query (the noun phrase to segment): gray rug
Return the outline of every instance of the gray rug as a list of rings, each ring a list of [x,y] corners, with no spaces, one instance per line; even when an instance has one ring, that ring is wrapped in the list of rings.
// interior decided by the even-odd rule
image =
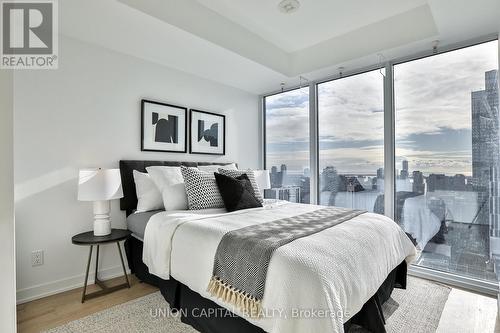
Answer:
[[[432,333],[436,332],[442,312],[449,295],[451,288],[447,286],[419,278],[409,277],[406,290],[394,289],[391,297],[383,305],[383,310],[386,321],[386,329],[388,333],[401,333],[405,332]],[[349,333],[354,333],[369,332],[368,330],[353,327]]]
[[[170,313],[168,306],[159,291],[137,299],[102,311],[47,331],[46,333],[89,332],[112,333],[116,332],[173,333],[197,333],[191,327],[180,322],[180,318]],[[446,286],[417,278],[409,277],[407,290],[401,290],[395,289],[391,297],[383,306],[387,323],[386,328],[388,332],[409,332],[430,333],[436,331],[442,311],[451,289]],[[359,328],[354,328],[349,331],[359,333],[369,331]]]

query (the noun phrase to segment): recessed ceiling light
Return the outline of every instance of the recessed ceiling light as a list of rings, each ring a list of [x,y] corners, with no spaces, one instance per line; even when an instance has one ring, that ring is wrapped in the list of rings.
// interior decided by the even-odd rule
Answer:
[[[282,13],[289,14],[295,12],[299,9],[300,5],[300,2],[297,0],[282,0],[278,5],[278,7]]]

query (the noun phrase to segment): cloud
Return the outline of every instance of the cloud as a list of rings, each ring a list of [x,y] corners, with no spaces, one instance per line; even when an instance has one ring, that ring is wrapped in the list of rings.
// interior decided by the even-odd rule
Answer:
[[[471,92],[484,89],[484,72],[498,68],[498,44],[496,41],[397,65],[394,70],[395,78],[396,135],[398,164],[404,158],[409,160],[411,169],[427,172],[458,173],[469,174],[471,169]],[[383,145],[384,127],[383,79],[378,70],[324,83],[318,85],[319,134],[320,138],[320,164],[333,163],[341,170],[359,172],[368,170],[373,173],[383,160],[383,149],[374,149]],[[277,165],[284,163],[299,170],[309,166],[309,115],[307,90],[302,89],[266,98],[267,106],[266,129],[268,148],[268,160]]]
[[[285,93],[273,95],[266,97],[266,108],[269,109],[292,108],[301,108],[308,107],[309,98],[308,93],[308,88],[309,87],[290,91]]]

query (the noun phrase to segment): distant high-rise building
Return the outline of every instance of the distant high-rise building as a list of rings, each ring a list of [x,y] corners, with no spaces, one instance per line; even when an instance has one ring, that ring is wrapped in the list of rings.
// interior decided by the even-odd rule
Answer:
[[[383,168],[379,168],[378,170],[377,168],[377,178],[380,179],[384,179],[384,170]]]
[[[485,90],[472,92],[471,99],[472,108],[471,112],[472,116],[472,186],[474,191],[478,192],[478,205],[479,213],[475,222],[476,223],[486,224],[490,222],[490,236],[500,237],[500,230],[491,223],[492,216],[489,215],[490,210],[489,195],[491,183],[495,184],[499,181],[491,177],[498,177],[499,157],[499,107],[498,84],[498,70],[493,70],[485,73]]]
[[[323,179],[323,191],[328,191],[337,192],[338,178],[337,180],[338,176],[336,169],[332,166],[328,166],[323,169],[322,175]]]
[[[422,172],[418,171],[413,171],[412,176],[413,180],[413,184],[412,191],[416,193],[422,194],[425,192],[425,188],[424,179]]]
[[[280,171],[281,186],[289,185],[287,174],[287,168],[286,164],[281,164],[280,168],[281,172]]]
[[[443,174],[430,174],[427,178],[427,188],[429,192],[433,192],[437,190],[443,190],[447,189],[447,176]]]
[[[450,178],[449,185],[449,189],[455,191],[466,191],[466,178],[464,175],[460,174],[456,174],[455,176],[451,177]]]
[[[282,187],[282,173],[280,172],[278,172],[278,168],[276,166],[272,166],[270,175],[271,187],[274,188],[278,188]]]
[[[328,166],[323,169],[322,175],[323,181],[323,187],[322,191],[331,192],[331,193],[328,200],[328,205],[335,205],[335,198],[336,194],[338,191],[339,181],[337,172],[334,166]]]
[[[400,178],[403,179],[407,179],[408,177],[408,162],[407,160],[403,160],[402,163],[402,169],[400,174]]]

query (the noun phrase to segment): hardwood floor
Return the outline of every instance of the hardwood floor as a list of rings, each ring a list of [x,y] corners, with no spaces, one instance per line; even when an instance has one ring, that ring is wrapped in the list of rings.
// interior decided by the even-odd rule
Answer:
[[[72,290],[23,304],[17,305],[17,316],[18,332],[27,333],[40,331],[55,327],[105,309],[140,297],[156,291],[158,289],[145,283],[140,283],[134,275],[130,276],[131,289],[123,289],[104,296],[87,300],[82,305],[81,300],[82,288]],[[123,276],[106,282],[106,283],[112,286],[123,282]],[[97,286],[93,285],[87,288],[87,293],[100,289]]]
[[[36,332],[61,325],[105,309],[140,297],[156,291],[158,289],[145,283],[140,283],[134,276],[130,276],[131,288],[117,291],[108,295],[86,301],[83,305],[80,301],[82,288],[77,289],[19,305],[17,309],[18,332]],[[492,298],[453,288],[445,305],[437,331],[439,333],[500,333],[500,322],[497,315],[497,300]],[[108,281],[111,284],[119,284],[123,278],[119,278]],[[88,292],[97,290],[97,286],[89,286]]]
[[[437,333],[500,333],[500,322],[498,316],[497,299],[480,295],[459,289],[453,288],[450,293],[442,314],[437,331]]]

